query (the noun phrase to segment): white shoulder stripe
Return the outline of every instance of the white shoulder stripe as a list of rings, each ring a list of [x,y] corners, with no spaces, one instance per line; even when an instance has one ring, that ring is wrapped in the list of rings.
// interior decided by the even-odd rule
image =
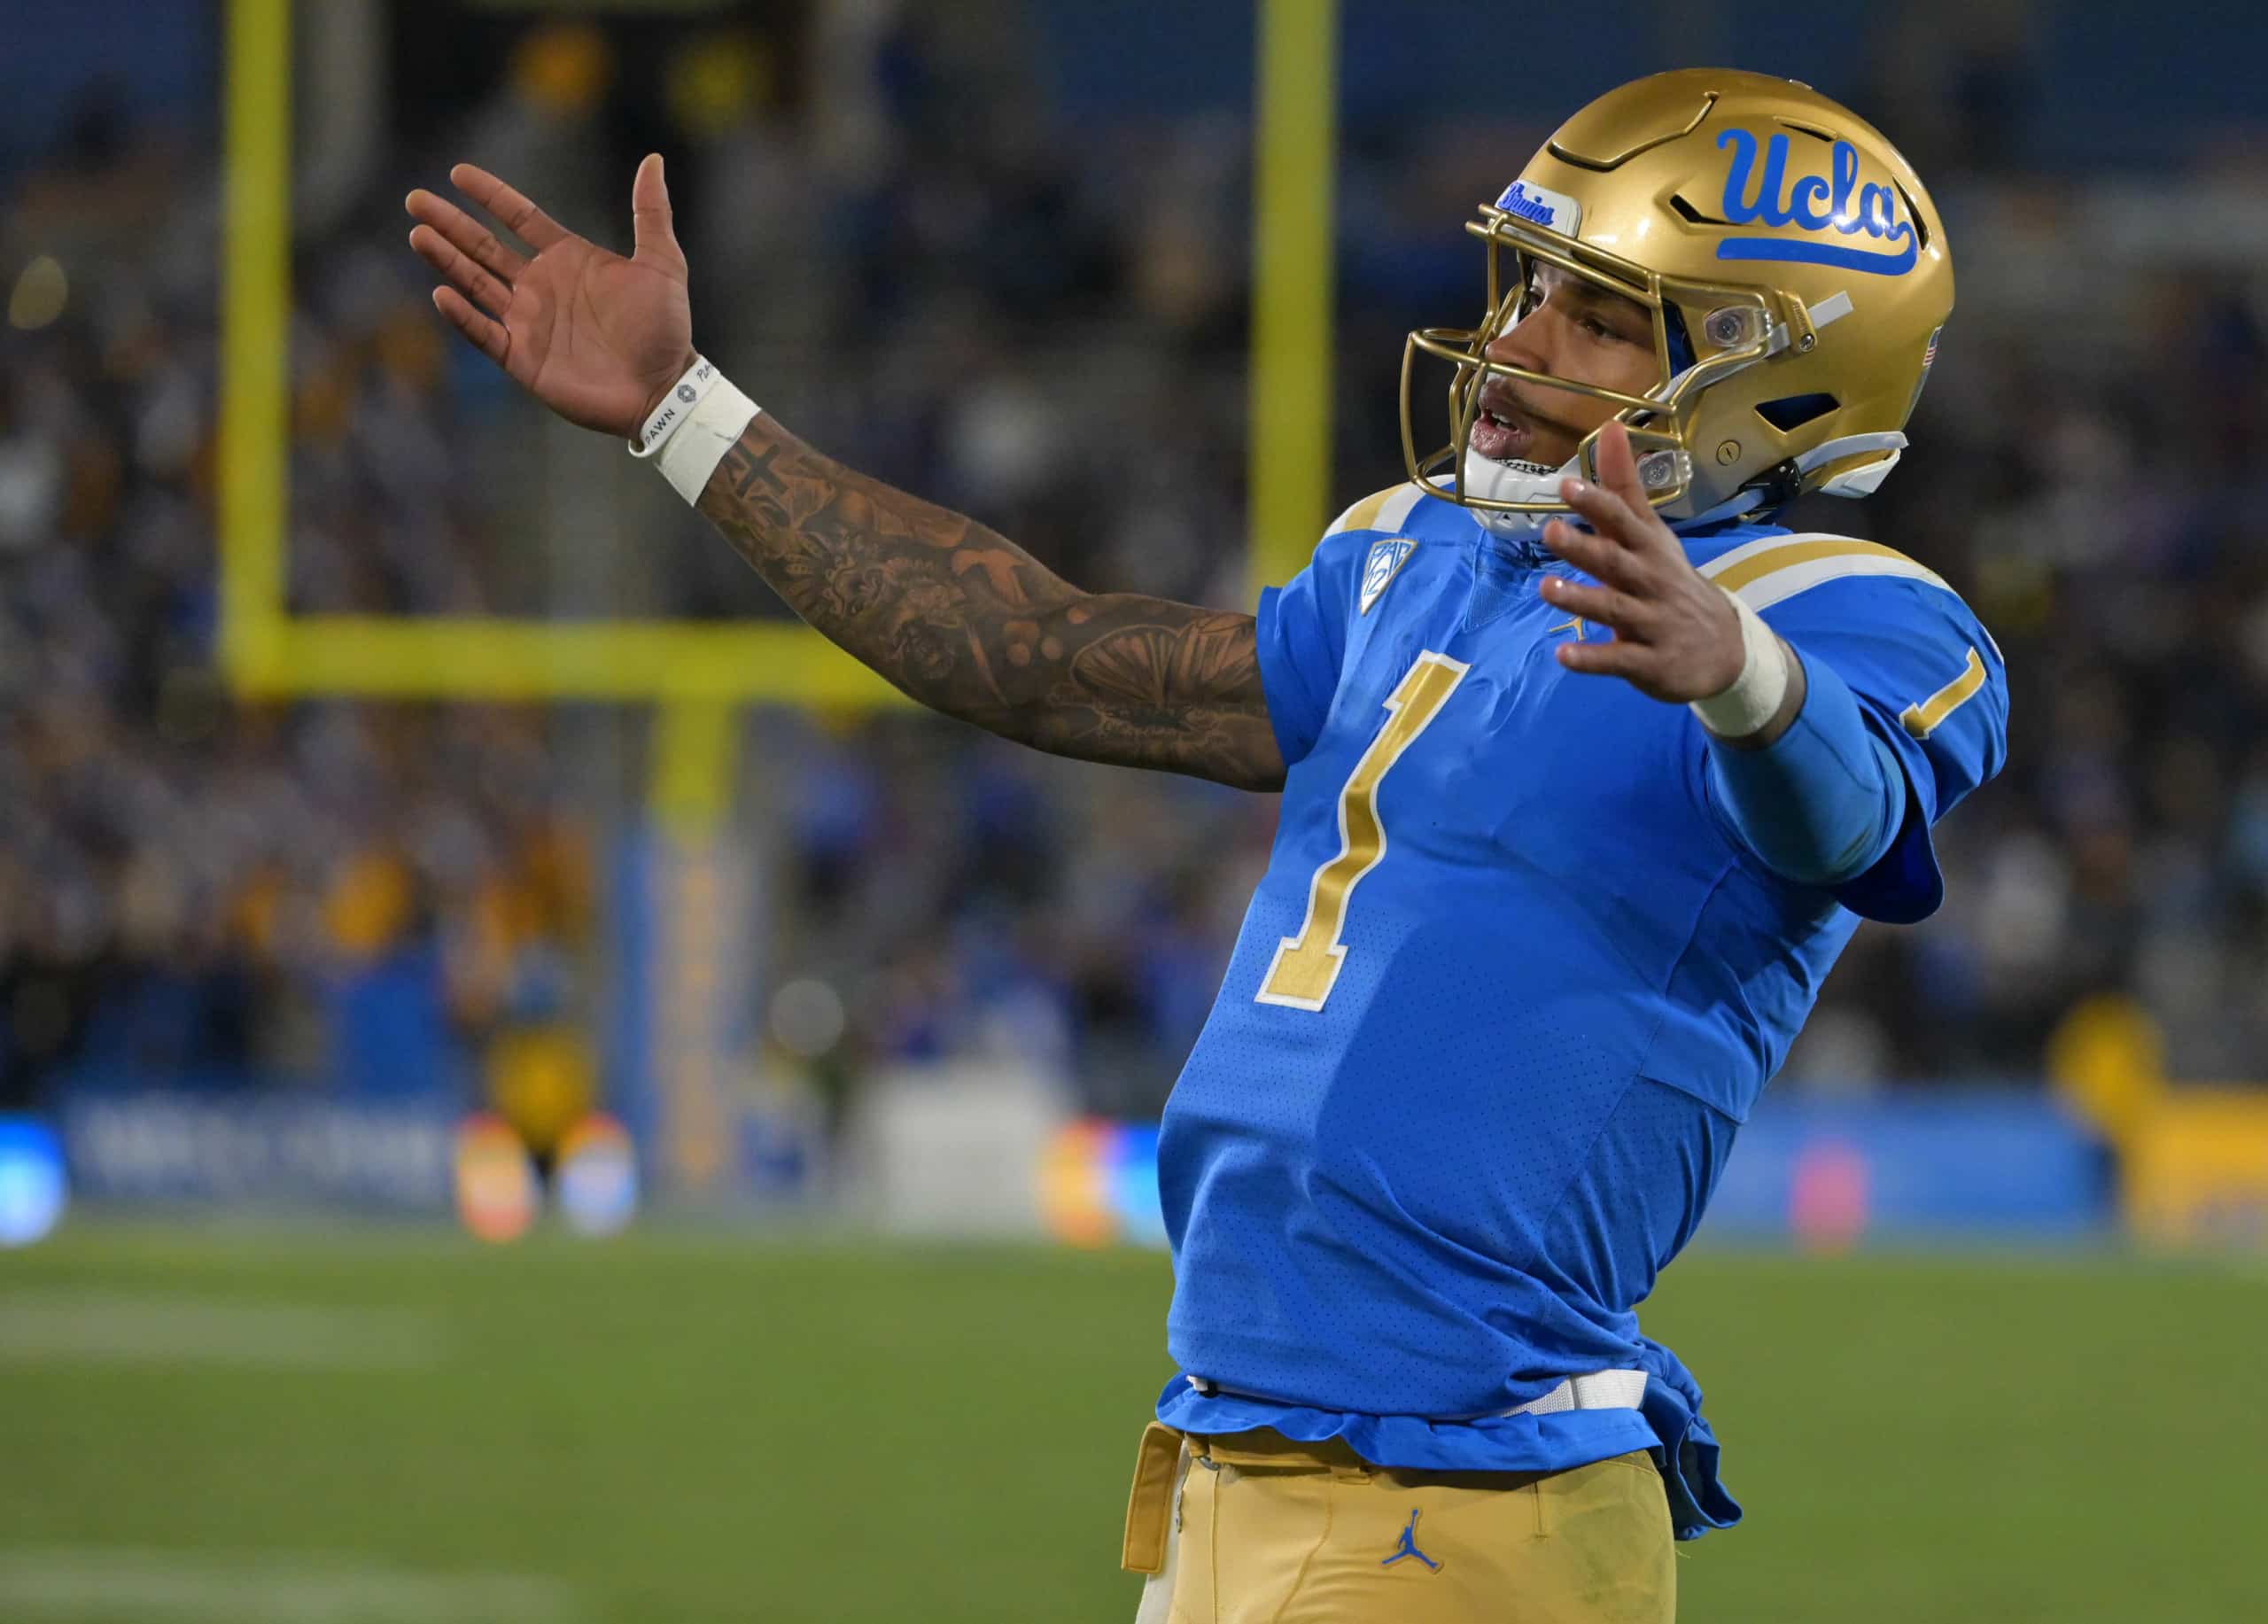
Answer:
[[[1396,532],[1404,526],[1416,505],[1427,498],[1424,489],[1413,483],[1405,483],[1395,490],[1380,509],[1374,522],[1377,528]]]
[[[1950,591],[1946,583],[1932,572],[1909,560],[1891,560],[1869,557],[1842,557],[1814,560],[1779,569],[1737,589],[1737,596],[1759,612],[1810,588],[1837,579],[1867,576],[1884,576],[1914,579]]]
[[[1701,572],[1759,611],[1811,588],[1839,578],[1870,576],[1914,579],[1951,593],[1951,587],[1933,571],[1885,545],[1829,534],[1809,533],[1766,538],[1737,547],[1701,567]]]
[[[1373,493],[1348,507],[1325,532],[1326,537],[1351,531],[1394,531],[1402,524],[1418,501],[1424,499],[1425,491],[1414,484],[1407,483]]]

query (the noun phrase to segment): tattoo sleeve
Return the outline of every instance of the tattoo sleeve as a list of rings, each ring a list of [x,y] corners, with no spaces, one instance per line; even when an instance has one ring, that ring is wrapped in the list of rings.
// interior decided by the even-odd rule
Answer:
[[[1084,593],[1067,584],[1009,540],[971,521],[834,462],[759,413],[715,470],[698,505],[744,558],[805,621],[922,704],[1044,750],[1076,758],[1177,772],[1252,789],[1280,789],[1285,769],[1265,710],[1253,617],[1129,594]]]

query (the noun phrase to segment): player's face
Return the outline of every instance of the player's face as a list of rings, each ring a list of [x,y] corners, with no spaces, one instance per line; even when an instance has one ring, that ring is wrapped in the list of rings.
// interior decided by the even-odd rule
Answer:
[[[1532,283],[1527,311],[1516,324],[1485,346],[1484,354],[1493,361],[1542,374],[1642,395],[1659,384],[1651,318],[1645,308],[1551,266],[1538,265]],[[1557,469],[1574,455],[1581,441],[1616,412],[1612,404],[1580,394],[1531,387],[1503,377],[1489,377],[1483,385],[1469,443],[1472,450],[1491,460],[1512,459]]]

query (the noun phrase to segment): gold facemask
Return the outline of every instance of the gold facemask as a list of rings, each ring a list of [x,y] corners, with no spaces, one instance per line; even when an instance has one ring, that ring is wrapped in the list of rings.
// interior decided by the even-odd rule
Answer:
[[[1606,402],[1628,430],[1647,498],[1671,521],[1775,507],[1807,489],[1855,496],[1869,493],[1893,462],[1953,299],[1952,274],[1940,222],[1912,168],[1878,133],[1830,100],[1793,82],[1725,70],[1687,70],[1635,82],[1590,104],[1555,134],[1510,188],[1466,227],[1487,252],[1487,306],[1476,328],[1421,328],[1408,336],[1402,375],[1402,433],[1408,476],[1434,494],[1475,510],[1491,528],[1515,533],[1568,510],[1555,492],[1559,470],[1487,462],[1469,448],[1481,388],[1490,377]],[[1547,265],[1642,307],[1651,319],[1658,383],[1638,396],[1490,360],[1483,352],[1521,319],[1537,267]],[[1415,429],[1416,363],[1421,354],[1449,363],[1448,444],[1420,456]],[[1596,479],[1596,432],[1579,447],[1573,470]]]

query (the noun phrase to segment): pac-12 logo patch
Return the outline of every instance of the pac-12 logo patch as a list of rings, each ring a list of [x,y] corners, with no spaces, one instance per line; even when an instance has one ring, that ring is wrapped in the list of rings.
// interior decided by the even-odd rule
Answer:
[[[1363,573],[1358,614],[1366,615],[1410,557],[1418,543],[1409,538],[1394,538],[1373,543],[1368,554]]]

